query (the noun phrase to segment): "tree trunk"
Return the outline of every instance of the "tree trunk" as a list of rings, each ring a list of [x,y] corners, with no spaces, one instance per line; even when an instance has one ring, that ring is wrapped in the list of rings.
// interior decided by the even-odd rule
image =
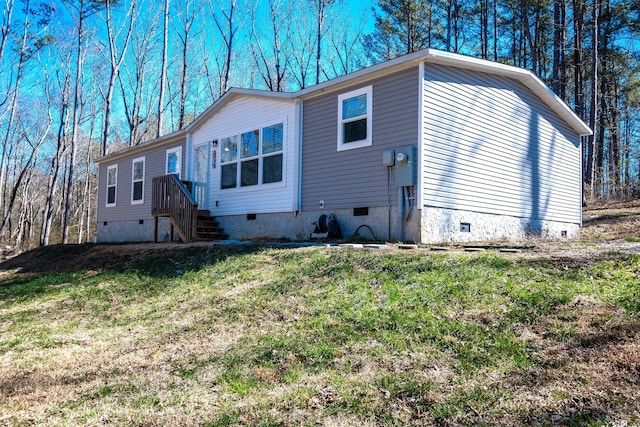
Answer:
[[[527,41],[531,59],[531,68],[534,73],[538,73],[538,55],[537,57],[538,46],[534,38],[531,33],[529,18],[529,13],[527,4],[527,0],[521,0],[520,6],[521,12],[522,26],[524,33],[526,41]]]
[[[159,96],[157,114],[157,123],[156,138],[160,137],[163,133],[163,128],[164,124],[163,121],[165,97],[165,89],[167,77],[168,34],[169,14],[169,6],[170,0],[165,0],[164,7],[163,36],[163,46],[161,62],[161,73],[159,85]]]
[[[593,200],[595,190],[594,186],[595,170],[594,164],[596,156],[594,155],[596,147],[596,142],[597,128],[596,130],[597,118],[598,92],[598,15],[598,0],[594,0],[593,9],[593,13],[592,44],[592,60],[591,95],[589,121],[589,125],[594,134],[589,137],[587,159],[587,169],[586,174],[590,188],[590,195]]]
[[[69,163],[64,202],[64,206],[62,230],[62,244],[68,244],[71,217],[71,213],[73,201],[73,182],[75,178],[75,172],[76,154],[80,129],[82,95],[81,95],[83,75],[85,47],[84,36],[84,29],[85,9],[81,1],[78,22],[76,45],[76,67],[74,79],[72,113],[72,134],[70,140]]]
[[[3,20],[0,26],[0,65],[4,56],[4,52],[6,47],[6,43],[9,38],[11,34],[12,17],[14,5],[14,0],[5,0],[5,7],[3,15]]]
[[[130,8],[127,14],[129,24],[123,44],[122,49],[118,54],[117,42],[113,29],[113,23],[111,13],[110,0],[106,0],[105,7],[106,21],[109,51],[110,75],[107,93],[104,102],[104,114],[102,144],[102,156],[107,155],[107,149],[109,134],[110,133],[112,101],[115,84],[118,77],[123,60],[128,47],[135,20],[134,15],[137,1],[133,0],[130,4]]]
[[[12,149],[10,141],[14,133],[14,124],[18,108],[18,99],[23,75],[27,52],[27,44],[29,35],[28,30],[30,24],[29,19],[29,13],[24,13],[23,30],[20,40],[18,55],[18,61],[14,86],[11,91],[11,99],[9,107],[9,117],[6,126],[6,131],[2,143],[2,152],[0,156],[0,187],[1,195],[0,211],[4,215],[7,211],[5,196],[6,192],[6,183],[8,171],[8,163],[11,157]],[[30,1],[26,0],[25,5],[25,10],[29,11]],[[0,238],[4,229],[5,221],[0,228]]]
[[[554,28],[553,43],[552,85],[552,89],[561,99],[566,100],[565,87],[564,57],[565,53],[565,43],[566,33],[565,28],[566,0],[554,0],[553,7],[553,24]]]
[[[321,53],[322,33],[324,24],[325,16],[325,12],[326,0],[317,0],[317,15],[316,50],[316,84],[320,83],[321,57]]]

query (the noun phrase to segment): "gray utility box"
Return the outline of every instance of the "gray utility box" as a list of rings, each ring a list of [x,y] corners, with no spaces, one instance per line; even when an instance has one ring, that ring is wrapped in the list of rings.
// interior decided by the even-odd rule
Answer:
[[[416,165],[417,167],[416,150],[415,145],[409,145],[411,146],[400,147],[395,149],[395,178],[396,186],[400,187],[411,186],[416,186]]]

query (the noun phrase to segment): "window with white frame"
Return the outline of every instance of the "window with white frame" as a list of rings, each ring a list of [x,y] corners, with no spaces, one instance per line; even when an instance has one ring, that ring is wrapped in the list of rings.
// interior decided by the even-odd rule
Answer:
[[[140,204],[144,202],[144,188],[145,166],[145,157],[141,157],[133,160],[132,165],[132,195],[131,204]]]
[[[107,166],[107,177],[106,200],[106,206],[116,206],[117,182],[118,165]]]
[[[337,150],[339,151],[368,146],[372,145],[372,86],[368,86],[363,88],[345,93],[338,96],[338,133]]]
[[[239,188],[276,183],[283,181],[283,146],[284,142],[283,123],[273,125],[253,130],[221,139],[221,189]]]
[[[171,174],[176,175],[180,178],[181,172],[181,164],[182,160],[181,159],[182,147],[174,147],[176,148],[166,149],[166,174]]]

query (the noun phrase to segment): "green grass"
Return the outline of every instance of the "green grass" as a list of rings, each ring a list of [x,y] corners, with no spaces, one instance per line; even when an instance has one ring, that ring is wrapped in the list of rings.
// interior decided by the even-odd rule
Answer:
[[[391,253],[376,251],[315,248],[303,249],[219,248],[189,247],[146,257],[120,268],[6,276],[0,287],[0,394],[0,421],[17,425],[149,424],[260,425],[314,425],[318,422],[348,425],[477,424],[495,425],[639,423],[638,361],[640,256],[617,254],[570,263],[550,259],[504,256],[490,251],[480,254]],[[41,256],[53,262],[65,252],[60,246]]]

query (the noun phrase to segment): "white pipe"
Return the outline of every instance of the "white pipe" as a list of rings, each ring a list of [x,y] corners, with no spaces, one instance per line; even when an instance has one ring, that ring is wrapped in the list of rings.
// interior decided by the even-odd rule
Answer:
[[[404,187],[398,187],[398,209],[397,218],[398,226],[397,224],[398,229],[397,234],[398,238],[397,239],[400,244],[403,240],[403,218],[404,214],[403,210],[404,206],[404,199],[403,195],[404,191]]]

